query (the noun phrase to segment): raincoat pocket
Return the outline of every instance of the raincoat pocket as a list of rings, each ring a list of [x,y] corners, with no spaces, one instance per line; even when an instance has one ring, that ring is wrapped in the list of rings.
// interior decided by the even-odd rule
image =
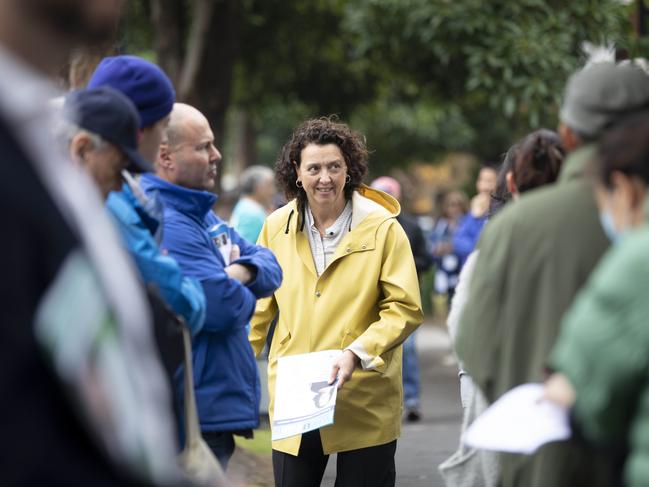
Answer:
[[[359,333],[352,331],[346,330],[342,338],[340,346],[340,349],[343,350],[351,345],[360,335]]]
[[[273,340],[269,354],[269,359],[276,357],[280,351],[284,349],[287,343],[290,342],[291,336],[290,330],[283,328],[278,328],[277,335]]]

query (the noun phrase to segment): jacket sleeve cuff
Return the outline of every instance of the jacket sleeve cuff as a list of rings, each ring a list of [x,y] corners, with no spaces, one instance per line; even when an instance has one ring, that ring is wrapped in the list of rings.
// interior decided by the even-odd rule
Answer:
[[[349,350],[357,356],[360,360],[361,365],[364,370],[374,370],[378,372],[383,372],[385,368],[385,363],[380,356],[373,356],[368,353],[362,343],[357,339],[344,350]]]
[[[258,291],[257,287],[259,284],[259,266],[252,262],[252,259],[248,258],[244,256],[230,263],[233,264],[237,264],[245,266],[250,268],[254,271],[254,275],[252,280],[246,284],[246,288],[247,286],[258,298],[257,293]]]

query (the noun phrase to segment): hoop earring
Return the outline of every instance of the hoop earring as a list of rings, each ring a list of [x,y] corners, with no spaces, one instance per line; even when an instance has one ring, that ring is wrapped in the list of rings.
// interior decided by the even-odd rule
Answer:
[[[349,184],[351,181],[351,177],[348,173],[345,180],[346,184]]]
[[[302,188],[303,186],[302,182],[298,179],[297,179],[295,183],[298,188]]]

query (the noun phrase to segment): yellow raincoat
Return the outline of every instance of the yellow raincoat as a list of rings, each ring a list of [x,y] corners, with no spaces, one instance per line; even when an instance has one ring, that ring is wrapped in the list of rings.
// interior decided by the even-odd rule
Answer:
[[[361,357],[362,368],[355,370],[352,379],[343,386],[338,395],[334,425],[320,429],[324,454],[346,451],[389,443],[399,437],[402,412],[402,343],[423,320],[417,276],[411,249],[405,233],[395,218],[400,212],[399,202],[387,194],[364,186],[353,194],[351,231],[341,241],[331,262],[319,278],[316,271],[307,235],[302,230],[302,216],[298,214],[296,200],[268,216],[258,242],[274,252],[283,270],[284,282],[272,297],[259,301],[251,323],[250,340],[257,355],[262,351],[270,323],[279,312],[279,319],[269,355],[270,416],[272,420],[277,357],[331,349],[351,349]],[[273,449],[295,455],[299,452],[301,435],[273,442]]]

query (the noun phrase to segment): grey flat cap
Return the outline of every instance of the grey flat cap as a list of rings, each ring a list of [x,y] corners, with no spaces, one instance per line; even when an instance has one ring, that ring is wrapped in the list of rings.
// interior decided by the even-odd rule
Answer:
[[[649,107],[649,76],[640,68],[632,64],[618,65],[611,63],[601,63],[591,65],[577,72],[570,77],[566,90],[562,107],[560,113],[560,119],[579,134],[590,137],[596,137],[606,128],[613,124],[622,117],[636,111]]]

